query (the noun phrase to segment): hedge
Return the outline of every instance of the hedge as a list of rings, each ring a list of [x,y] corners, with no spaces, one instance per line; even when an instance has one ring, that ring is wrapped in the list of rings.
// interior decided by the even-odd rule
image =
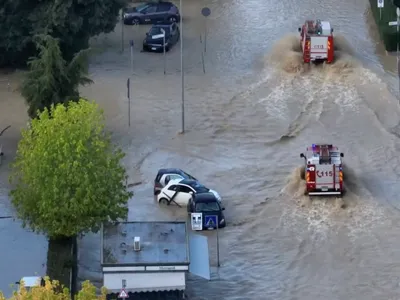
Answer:
[[[379,9],[377,6],[377,0],[369,0],[373,16],[377,25],[380,36],[383,41],[386,50],[390,52],[397,50],[397,40],[398,42],[397,26],[389,26],[388,23],[397,19],[396,10],[396,6],[393,5],[390,0],[386,0],[384,4],[385,5],[382,9],[382,19],[380,19],[380,14]]]

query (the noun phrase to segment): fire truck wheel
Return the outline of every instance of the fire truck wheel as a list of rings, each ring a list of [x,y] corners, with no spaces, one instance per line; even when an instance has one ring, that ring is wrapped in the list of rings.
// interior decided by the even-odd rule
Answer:
[[[303,180],[305,180],[305,170],[303,167],[300,171],[300,178]]]

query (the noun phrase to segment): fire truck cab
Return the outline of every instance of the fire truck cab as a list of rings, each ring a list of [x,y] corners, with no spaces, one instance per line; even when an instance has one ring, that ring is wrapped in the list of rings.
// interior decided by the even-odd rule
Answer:
[[[318,20],[314,21],[310,20],[307,20],[302,27],[299,27],[298,30],[300,33],[300,40],[301,48],[303,53],[303,57],[304,63],[307,63],[320,61],[324,61],[327,63],[332,63],[334,58],[333,30],[333,29],[328,21],[324,21]]]
[[[306,155],[302,153],[300,154],[300,158],[304,158],[305,162],[304,178],[306,182],[306,192],[309,196],[320,195],[333,195],[342,196],[344,191],[343,180],[342,158],[345,156],[340,152],[338,148],[332,145],[324,144],[313,144],[312,146],[307,148]]]

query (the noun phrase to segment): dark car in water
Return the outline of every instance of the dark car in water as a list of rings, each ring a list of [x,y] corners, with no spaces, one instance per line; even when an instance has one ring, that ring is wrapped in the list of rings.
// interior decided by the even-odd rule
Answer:
[[[169,51],[179,40],[180,36],[180,32],[179,28],[176,23],[167,23],[165,24],[157,24],[152,26],[150,30],[146,33],[146,37],[143,42],[143,51],[150,51],[163,52],[165,46],[165,51]]]
[[[187,208],[188,214],[195,213],[202,213],[203,229],[211,229],[222,228],[226,226],[226,222],[225,217],[223,212],[225,209],[217,198],[215,194],[211,192],[205,193],[195,193],[189,201]]]
[[[180,22],[180,14],[179,10],[173,3],[169,2],[159,1],[161,2],[148,2],[144,4],[140,5],[136,7],[129,7],[124,10],[123,18],[124,24],[128,25],[151,24],[155,24],[166,21],[173,22]]]

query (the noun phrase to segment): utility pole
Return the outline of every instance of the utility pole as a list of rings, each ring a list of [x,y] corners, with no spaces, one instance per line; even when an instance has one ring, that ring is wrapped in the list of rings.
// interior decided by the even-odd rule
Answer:
[[[182,18],[183,13],[182,4],[182,0],[180,0],[180,42],[181,68],[181,110],[182,110],[181,114],[182,120],[182,124],[181,133],[184,134],[185,132],[185,100],[184,87],[185,89],[184,82],[184,69],[183,48],[183,16]]]

